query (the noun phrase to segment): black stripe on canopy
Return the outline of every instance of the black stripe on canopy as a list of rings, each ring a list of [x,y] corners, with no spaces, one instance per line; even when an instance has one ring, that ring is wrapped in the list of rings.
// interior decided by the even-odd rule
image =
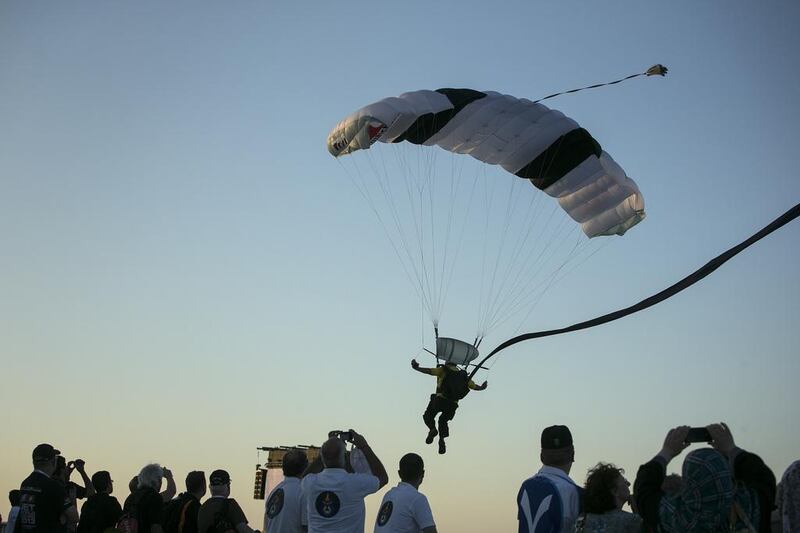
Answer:
[[[486,97],[485,93],[469,89],[461,89],[443,88],[435,91],[446,96],[452,104],[453,108],[435,113],[429,113],[419,116],[416,121],[410,125],[405,132],[398,137],[394,139],[394,143],[406,141],[416,144],[422,144],[438,132],[459,112],[467,105],[474,101]]]
[[[538,189],[543,190],[560,179],[592,155],[599,157],[603,153],[600,145],[584,128],[577,128],[560,137],[532,161],[515,174],[522,178],[529,179]]]

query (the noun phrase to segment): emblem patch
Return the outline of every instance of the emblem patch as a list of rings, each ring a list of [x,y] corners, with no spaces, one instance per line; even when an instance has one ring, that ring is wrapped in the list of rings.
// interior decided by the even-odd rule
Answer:
[[[284,492],[281,487],[273,492],[269,499],[267,503],[267,508],[266,512],[268,517],[271,519],[275,518],[282,510],[284,503]]]
[[[337,495],[330,491],[324,491],[318,495],[315,501],[315,507],[320,516],[327,518],[331,518],[339,512],[340,506],[340,501]]]
[[[392,514],[393,508],[393,503],[389,500],[384,503],[381,507],[378,514],[377,521],[377,526],[383,526],[387,524]]]

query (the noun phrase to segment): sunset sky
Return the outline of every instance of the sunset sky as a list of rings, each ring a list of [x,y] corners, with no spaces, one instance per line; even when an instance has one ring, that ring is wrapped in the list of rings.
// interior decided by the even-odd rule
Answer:
[[[69,458],[85,458],[89,471],[109,469],[123,501],[128,480],[148,461],[172,468],[181,488],[188,470],[226,468],[251,525],[261,528],[264,503],[251,498],[257,445],[321,444],[329,430],[353,428],[364,434],[397,484],[397,461],[411,450],[426,459],[426,492],[440,532],[513,531],[517,524],[515,499],[520,483],[538,469],[539,434],[546,425],[568,424],[577,445],[572,477],[580,484],[597,461],[615,462],[633,480],[637,467],[657,452],[670,427],[727,421],[739,446],[760,454],[778,475],[799,455],[800,223],[794,222],[751,248],[698,285],[646,312],[588,331],[519,344],[498,356],[487,374],[489,389],[462,400],[445,457],[425,445],[421,414],[435,383],[409,369],[412,356],[429,365],[430,334],[417,299],[373,213],[324,145],[329,130],[343,117],[367,103],[412,90],[462,86],[530,98],[613,79],[664,63],[670,74],[548,101],[589,130],[640,185],[649,216],[625,236],[615,240],[546,294],[524,323],[486,338],[484,352],[516,333],[566,326],[634,303],[664,288],[773,220],[800,200],[798,25],[800,2],[471,2],[74,1],[0,0],[0,420],[0,514],[8,516],[7,493],[29,473],[32,448],[50,441]],[[466,338],[474,331],[460,320],[476,281],[467,277],[449,296],[444,334]],[[367,499],[367,528],[370,532],[382,492]]]

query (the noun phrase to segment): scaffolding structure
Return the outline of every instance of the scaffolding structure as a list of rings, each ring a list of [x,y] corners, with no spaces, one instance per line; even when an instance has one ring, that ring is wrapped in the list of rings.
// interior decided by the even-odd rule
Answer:
[[[267,452],[267,460],[263,463],[257,463],[256,468],[254,491],[254,499],[263,500],[271,491],[276,486],[284,479],[282,468],[283,459],[287,452],[294,450],[300,450],[306,453],[309,463],[313,462],[320,455],[320,447],[309,445],[296,445],[292,446],[258,447],[259,457],[261,452]]]

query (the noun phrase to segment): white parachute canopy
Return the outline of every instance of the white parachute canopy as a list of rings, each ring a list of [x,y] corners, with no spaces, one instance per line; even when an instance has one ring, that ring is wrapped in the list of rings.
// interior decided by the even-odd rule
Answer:
[[[402,266],[434,324],[437,328],[455,271],[466,272],[473,286],[456,288],[461,295],[474,294],[479,303],[459,306],[459,312],[477,309],[476,346],[485,334],[517,315],[527,318],[544,293],[601,248],[588,244],[595,236],[622,235],[645,217],[643,197],[636,184],[586,130],[561,112],[532,101],[494,92],[465,89],[418,90],[375,102],[352,113],[332,129],[327,140],[328,151],[340,160],[354,184],[377,216]],[[476,347],[453,339],[437,339],[437,352],[463,365],[477,357]],[[436,160],[439,153],[450,153],[449,166]],[[475,172],[469,173],[469,159],[458,154],[470,155],[475,163]],[[376,142],[389,146],[370,151]],[[340,157],[355,152],[361,152],[350,158]]]

